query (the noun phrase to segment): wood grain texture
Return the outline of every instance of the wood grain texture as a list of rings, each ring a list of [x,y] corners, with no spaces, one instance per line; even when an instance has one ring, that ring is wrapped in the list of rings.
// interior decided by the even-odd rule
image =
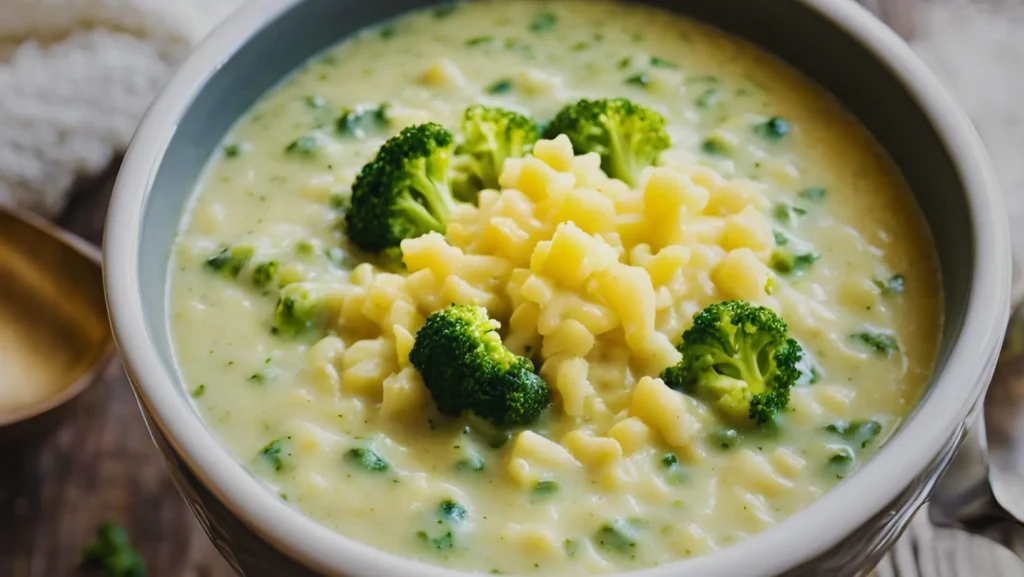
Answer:
[[[123,524],[148,562],[151,577],[228,577],[233,574],[209,542],[176,490],[143,422],[123,370],[116,361],[112,362],[99,381],[78,400],[68,421],[40,446],[16,449],[0,447],[0,577],[85,577],[77,568],[80,547],[90,539],[96,524],[108,520]],[[875,573],[876,577],[1024,577],[1024,567],[1008,551],[981,539],[958,532],[933,529],[921,515]],[[83,184],[60,222],[63,226],[97,244],[100,240],[104,215],[115,172],[113,168],[98,179]],[[998,432],[1011,430],[1019,413],[1006,407],[1024,405],[1024,351],[1017,360],[1001,364],[991,397],[990,426]],[[925,0],[861,0],[905,37],[913,33],[917,7]]]

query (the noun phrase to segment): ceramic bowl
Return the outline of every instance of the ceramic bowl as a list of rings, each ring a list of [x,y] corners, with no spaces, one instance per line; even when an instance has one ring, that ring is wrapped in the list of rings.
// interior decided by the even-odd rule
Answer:
[[[646,2],[702,20],[758,44],[799,69],[834,95],[877,137],[906,177],[933,232],[941,266],[946,320],[938,363],[926,395],[902,429],[860,471],[805,510],[760,535],[710,555],[633,573],[636,577],[802,575],[864,575],[896,539],[945,467],[990,379],[1007,320],[1011,266],[1008,226],[997,184],[976,133],[947,92],[897,36],[851,0],[652,0]],[[147,114],[124,161],[110,209],[105,246],[107,296],[117,343],[153,435],[171,464],[181,488],[216,545],[239,572],[248,575],[319,575],[362,577],[450,577],[459,573],[390,555],[337,534],[307,518],[266,490],[222,445],[194,409],[180,381],[172,357],[166,311],[167,261],[178,223],[198,175],[227,129],[259,98],[305,60],[356,30],[400,13],[433,4],[427,0],[252,0],[220,27],[188,59]]]

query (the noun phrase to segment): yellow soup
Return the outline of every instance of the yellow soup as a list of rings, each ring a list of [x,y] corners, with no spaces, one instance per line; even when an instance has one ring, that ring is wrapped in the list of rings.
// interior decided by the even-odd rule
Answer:
[[[606,2],[512,0],[464,4],[410,15],[356,35],[310,62],[256,105],[227,136],[199,185],[173,251],[170,320],[180,372],[201,414],[230,450],[283,500],[332,529],[387,551],[439,565],[486,572],[582,575],[640,568],[707,553],[769,528],[812,502],[858,468],[896,430],[920,397],[935,361],[942,320],[938,272],[930,237],[902,177],[866,132],[826,94],[771,56],[714,29],[657,10]],[[343,231],[354,179],[387,139],[409,126],[435,121],[455,134],[449,176],[464,164],[463,112],[474,103],[519,111],[545,127],[560,109],[583,98],[626,98],[664,117],[670,147],[657,156],[657,166],[625,171],[563,135],[538,141],[529,155],[493,168],[498,185],[455,207],[446,225],[370,258],[354,247]],[[443,414],[409,355],[427,318],[452,304],[485,307],[510,353],[528,357],[552,401],[535,421],[498,429],[479,416]],[[742,367],[722,360],[685,382],[658,378],[667,367],[705,358],[677,344],[702,308],[731,299],[777,312],[802,350],[788,404],[772,419],[754,419],[758,383],[775,383],[768,352]],[[298,327],[279,324],[310,312],[318,319]]]

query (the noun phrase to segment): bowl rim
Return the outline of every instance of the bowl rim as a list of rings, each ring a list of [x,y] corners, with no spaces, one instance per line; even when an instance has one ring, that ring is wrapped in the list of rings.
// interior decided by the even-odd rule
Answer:
[[[858,4],[845,0],[789,0],[805,6],[836,25],[893,72],[935,129],[964,185],[968,210],[975,228],[973,281],[961,331],[941,373],[934,375],[932,389],[905,424],[858,473],[779,525],[720,551],[652,568],[618,574],[636,577],[667,577],[685,570],[687,575],[739,577],[780,573],[825,552],[892,502],[935,457],[987,386],[986,361],[998,352],[1008,318],[1011,264],[1009,226],[999,187],[978,134],[948,92],[902,39]],[[466,573],[400,557],[336,533],[278,499],[222,446],[194,409],[174,375],[164,367],[145,321],[139,279],[139,257],[142,219],[156,171],[179,121],[200,89],[228,58],[263,28],[304,0],[251,0],[213,31],[182,65],[147,112],[124,159],[109,207],[104,246],[104,280],[115,339],[139,400],[175,451],[212,493],[255,534],[292,559],[320,573],[358,577],[398,577],[412,574],[428,577],[450,577]]]
[[[59,391],[40,400],[15,410],[6,412],[0,411],[0,429],[11,428],[49,413],[75,399],[98,380],[99,375],[106,369],[115,353],[115,345],[112,333],[108,330],[93,362],[89,365],[72,381]],[[74,234],[61,228],[30,212],[12,207],[0,206],[0,211],[64,245],[97,267],[101,267],[101,256],[100,249]]]

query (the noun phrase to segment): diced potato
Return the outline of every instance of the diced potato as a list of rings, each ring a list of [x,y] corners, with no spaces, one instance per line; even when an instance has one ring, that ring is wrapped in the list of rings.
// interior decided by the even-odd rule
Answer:
[[[419,413],[431,398],[418,371],[411,367],[407,367],[398,373],[391,375],[384,380],[381,407],[381,416],[386,419],[401,421]]]
[[[650,436],[650,429],[642,420],[636,417],[630,417],[621,421],[612,427],[608,432],[608,436],[616,440],[621,447],[624,453],[628,455],[635,452],[647,444]]]
[[[669,388],[660,378],[643,377],[634,388],[630,413],[632,417],[637,417],[650,427],[658,431],[670,446],[685,447],[692,443],[700,427],[699,423],[689,413],[686,402],[681,394]]]
[[[536,142],[533,149],[533,156],[542,161],[555,170],[559,172],[571,172],[574,159],[572,144],[566,135],[560,135],[552,140],[541,139]]]
[[[562,444],[572,453],[575,458],[588,467],[605,467],[614,463],[622,457],[622,448],[615,439],[607,437],[597,437],[580,430],[574,430],[563,437]]]

